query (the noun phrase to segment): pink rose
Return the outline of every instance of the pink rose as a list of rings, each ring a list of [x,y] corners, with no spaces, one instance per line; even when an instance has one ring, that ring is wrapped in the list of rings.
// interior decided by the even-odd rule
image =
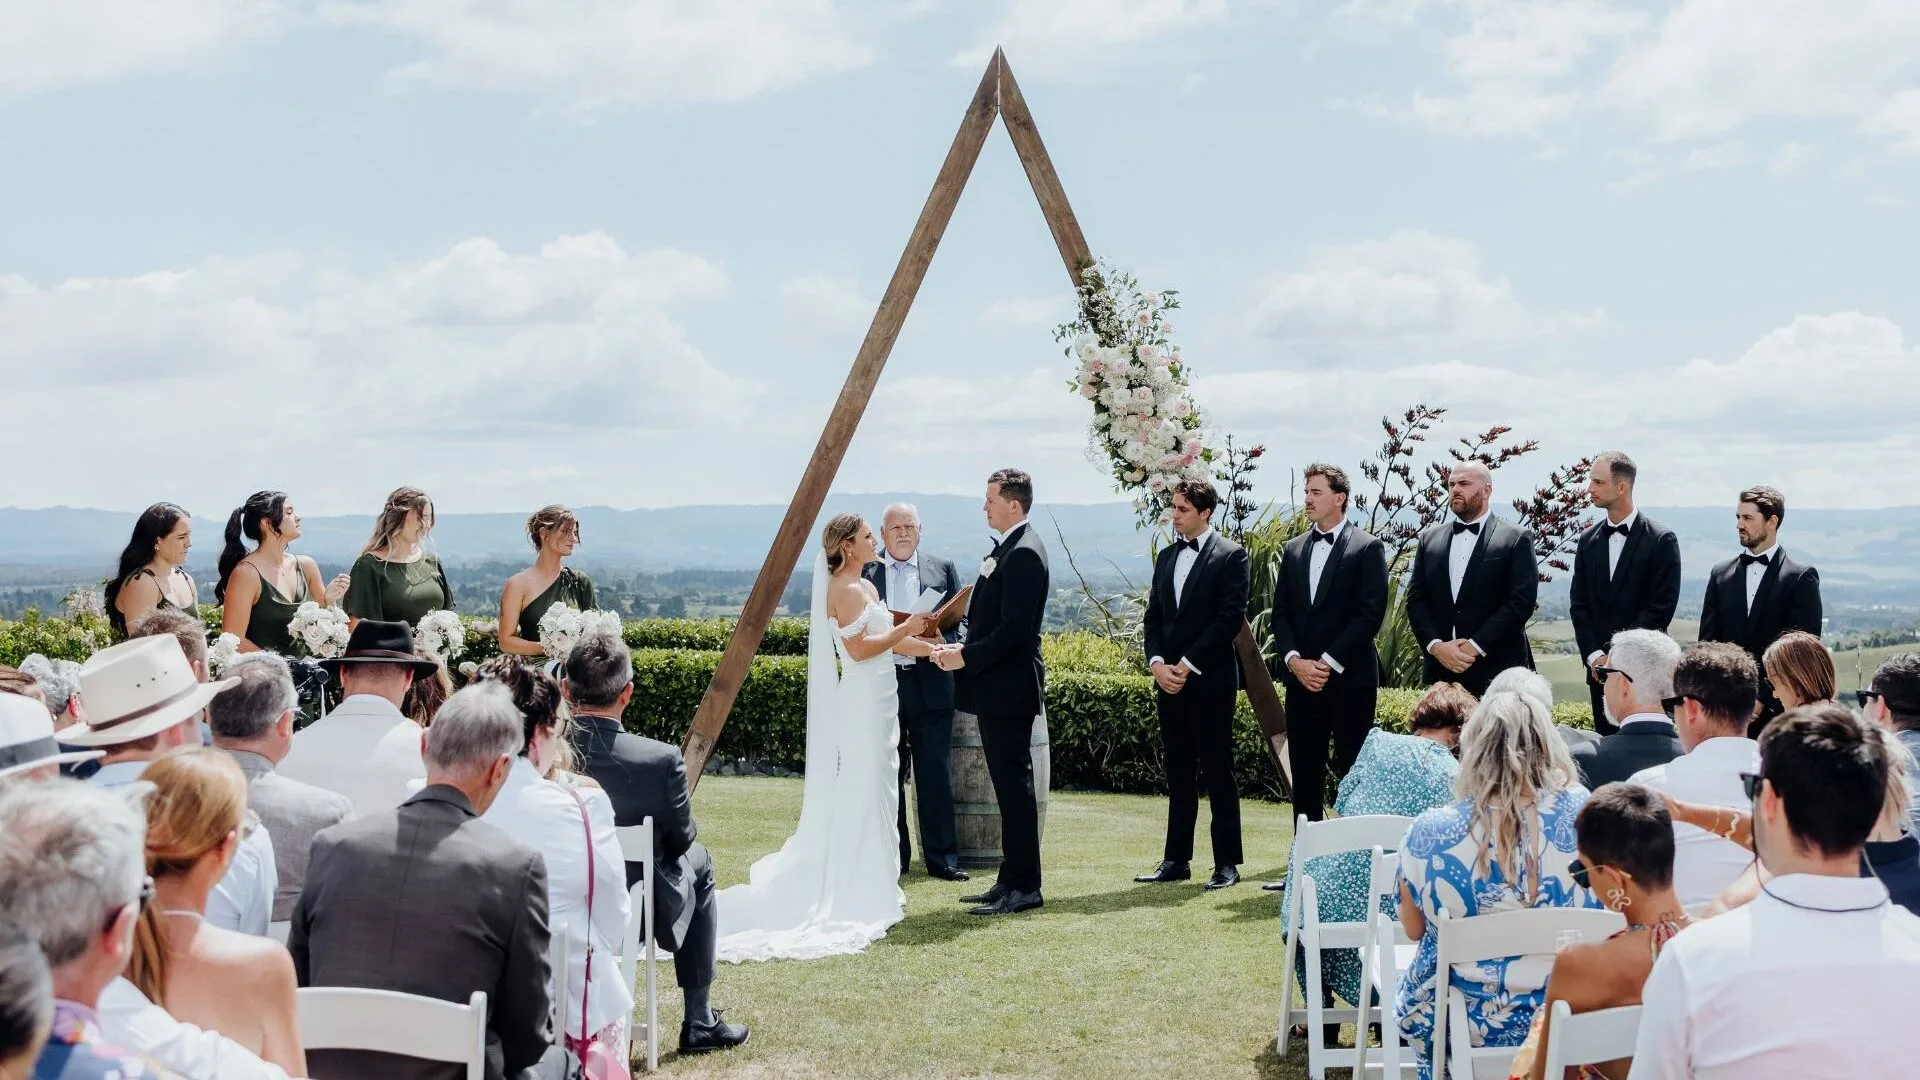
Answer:
[[[1163,317],[1160,324],[1160,329],[1163,334],[1169,335],[1173,333],[1175,328],[1172,320],[1167,318]]]
[[[1188,439],[1185,446],[1186,453],[1190,455],[1196,456],[1203,450],[1203,444],[1199,438],[1195,437]]]
[[[1144,303],[1150,307],[1156,307],[1160,306],[1161,300],[1160,294],[1156,292],[1146,292],[1142,298]]]
[[[1136,313],[1136,321],[1139,326],[1145,327],[1150,325],[1152,320],[1151,313],[1144,311]]]
[[[1192,408],[1189,402],[1185,398],[1175,400],[1171,407],[1171,415],[1177,418],[1183,419],[1191,414]]]

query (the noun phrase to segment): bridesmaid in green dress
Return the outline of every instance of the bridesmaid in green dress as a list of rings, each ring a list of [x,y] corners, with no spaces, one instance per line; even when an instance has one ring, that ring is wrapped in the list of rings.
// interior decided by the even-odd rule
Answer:
[[[190,514],[175,504],[162,502],[148,507],[137,520],[129,542],[120,558],[115,578],[105,586],[105,604],[111,628],[117,637],[125,638],[129,626],[157,610],[177,610],[198,616],[198,596],[194,581],[183,567],[192,545]]]
[[[334,606],[348,589],[349,577],[339,574],[330,585],[323,587],[320,569],[312,557],[291,555],[287,547],[301,535],[301,520],[284,492],[262,491],[254,494],[228,517],[214,600],[223,606],[222,632],[236,634],[241,652],[268,651],[293,656],[293,642],[288,626],[300,604],[314,598],[323,606]],[[243,541],[252,539],[256,546],[249,552]]]
[[[364,619],[403,621],[413,628],[430,611],[454,609],[453,595],[437,556],[427,552],[423,545],[435,522],[434,506],[426,494],[417,488],[401,487],[390,494],[376,522],[368,544],[350,572],[351,583],[343,604],[352,626]]]
[[[577,517],[565,506],[550,505],[536,512],[527,523],[528,535],[537,552],[535,565],[507,579],[500,601],[499,640],[503,653],[533,657],[545,655],[539,640],[539,621],[557,601],[583,611],[594,608],[594,586],[586,575],[563,565],[579,543],[580,529]]]

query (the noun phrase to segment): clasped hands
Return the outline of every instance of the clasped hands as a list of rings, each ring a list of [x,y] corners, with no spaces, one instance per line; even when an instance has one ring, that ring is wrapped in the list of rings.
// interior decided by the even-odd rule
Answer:
[[[1150,672],[1156,684],[1161,691],[1169,695],[1175,695],[1181,691],[1190,673],[1184,663],[1170,664],[1160,661],[1151,665]]]
[[[1428,648],[1430,654],[1451,672],[1458,674],[1464,672],[1476,662],[1480,654],[1467,638],[1460,638],[1449,641],[1437,641]]]
[[[1296,655],[1287,661],[1287,668],[1306,690],[1317,693],[1323,690],[1332,673],[1332,668],[1322,660],[1318,660]]]
[[[935,646],[930,654],[931,661],[942,670],[951,672],[959,670],[965,666],[963,651],[963,646],[956,643]]]

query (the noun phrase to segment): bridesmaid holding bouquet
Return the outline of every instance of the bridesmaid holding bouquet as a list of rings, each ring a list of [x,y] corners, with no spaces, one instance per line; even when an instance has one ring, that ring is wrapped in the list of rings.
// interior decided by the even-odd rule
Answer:
[[[539,632],[540,621],[555,603],[564,603],[580,611],[592,610],[595,605],[593,585],[587,575],[564,565],[564,560],[573,553],[581,538],[578,517],[565,506],[551,505],[538,510],[527,522],[528,535],[537,553],[535,564],[507,580],[500,601],[499,640],[503,653],[537,658],[544,655]]]

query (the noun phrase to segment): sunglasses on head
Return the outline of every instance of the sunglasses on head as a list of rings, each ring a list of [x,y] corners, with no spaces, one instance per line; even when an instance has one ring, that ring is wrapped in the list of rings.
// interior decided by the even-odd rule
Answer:
[[[1595,672],[1601,674],[1604,680],[1606,675],[1616,674],[1620,675],[1629,682],[1634,682],[1633,677],[1627,672],[1618,668],[1605,665],[1596,665],[1593,669]]]
[[[1757,799],[1761,790],[1763,778],[1760,774],[1741,772],[1739,776],[1742,782],[1744,792],[1749,800]]]

